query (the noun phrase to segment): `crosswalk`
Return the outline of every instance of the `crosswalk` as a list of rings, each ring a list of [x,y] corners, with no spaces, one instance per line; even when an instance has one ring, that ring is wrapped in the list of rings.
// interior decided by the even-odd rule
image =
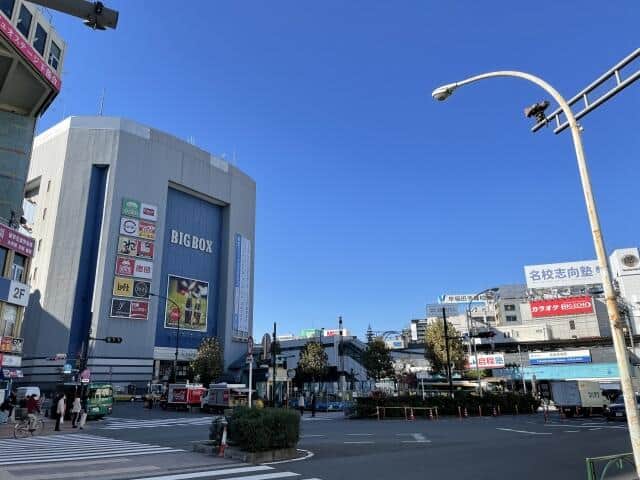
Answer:
[[[95,428],[106,430],[138,429],[155,428],[179,426],[200,425],[210,425],[213,419],[211,416],[199,416],[197,417],[181,417],[171,418],[151,419],[147,420],[143,419],[133,419],[117,418],[111,417],[106,419],[104,423],[96,426]]]
[[[224,480],[272,480],[290,478],[296,478],[302,480],[321,480],[318,478],[306,477],[294,472],[288,471],[279,471],[274,468],[264,465],[236,464],[221,468],[209,469],[204,471],[200,471],[187,473],[178,473],[155,476],[139,477],[131,480],[214,480],[224,476]]]
[[[85,434],[60,434],[62,435],[40,436],[17,440],[11,439],[0,440],[0,467],[9,465],[80,461],[84,460],[130,456],[183,452],[183,450],[173,448],[127,441]]]

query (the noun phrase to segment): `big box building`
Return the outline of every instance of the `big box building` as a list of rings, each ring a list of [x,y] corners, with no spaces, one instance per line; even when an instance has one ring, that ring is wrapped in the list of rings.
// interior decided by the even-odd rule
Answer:
[[[145,385],[152,380],[168,380],[178,350],[178,378],[186,373],[186,367],[204,337],[216,336],[223,346],[226,366],[246,352],[246,342],[252,328],[254,231],[255,225],[255,183],[251,178],[223,160],[167,134],[125,119],[104,117],[71,117],[35,138],[26,197],[33,215],[33,232],[36,244],[31,276],[32,293],[25,320],[24,369],[25,381],[42,385],[57,382],[86,359],[92,381]],[[122,344],[110,344],[96,339],[122,337]]]

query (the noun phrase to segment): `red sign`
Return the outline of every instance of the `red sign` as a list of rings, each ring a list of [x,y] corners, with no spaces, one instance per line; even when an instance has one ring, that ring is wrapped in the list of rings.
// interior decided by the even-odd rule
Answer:
[[[132,301],[131,304],[130,318],[135,319],[142,319],[146,320],[148,317],[148,308],[149,304],[146,302]]]
[[[156,227],[154,223],[148,221],[142,220],[138,220],[138,226],[139,230],[138,232],[138,236],[151,240],[155,239]]]
[[[29,43],[13,26],[3,15],[0,15],[0,31],[30,64],[49,82],[56,92],[59,92],[61,87],[61,81],[59,77]]]
[[[134,274],[135,260],[130,258],[117,257],[116,262],[116,275],[133,276]]]
[[[12,229],[7,226],[0,224],[0,245],[26,256],[32,257],[35,243],[34,239],[22,234],[17,231]]]
[[[594,310],[593,299],[589,296],[582,296],[578,297],[573,297],[561,298],[550,300],[529,301],[532,316],[533,318],[558,316],[591,314]]]

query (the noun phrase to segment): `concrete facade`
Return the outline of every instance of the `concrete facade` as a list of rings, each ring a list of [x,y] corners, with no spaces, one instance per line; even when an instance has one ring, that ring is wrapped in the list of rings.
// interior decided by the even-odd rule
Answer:
[[[105,117],[71,117],[38,136],[35,140],[26,197],[35,207],[33,231],[37,246],[32,271],[32,295],[25,322],[25,381],[38,383],[59,381],[63,362],[46,359],[59,353],[68,354],[67,364],[81,356],[90,329],[92,337],[118,336],[125,340],[117,345],[96,341],[89,342],[88,365],[95,380],[143,384],[161,376],[159,361],[171,361],[174,357],[175,336],[165,324],[165,300],[158,298],[141,299],[148,307],[147,319],[113,317],[114,283],[123,225],[123,200],[132,199],[156,208],[155,232],[150,270],[144,277],[151,292],[168,296],[167,276],[176,273],[185,278],[206,280],[208,286],[206,331],[181,330],[179,360],[184,363],[194,356],[197,345],[203,336],[217,336],[224,348],[225,366],[234,361],[246,350],[246,337],[251,334],[253,310],[253,259],[255,232],[255,183],[251,178],[226,162],[186,142],[164,133],[125,119]],[[241,335],[232,331],[237,260],[236,238],[238,234],[249,244],[248,261],[249,290],[245,302],[248,331]],[[172,242],[172,230],[196,234],[216,236],[208,239],[209,251],[187,247],[187,242]],[[183,252],[185,256],[181,266],[171,265],[170,258]],[[190,273],[204,266],[208,277]]]

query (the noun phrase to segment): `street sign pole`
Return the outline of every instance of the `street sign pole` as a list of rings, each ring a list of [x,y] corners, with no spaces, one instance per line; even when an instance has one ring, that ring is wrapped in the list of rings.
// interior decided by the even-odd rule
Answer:
[[[248,351],[247,360],[249,363],[249,382],[248,388],[249,386],[248,397],[248,404],[249,408],[252,408],[252,385],[253,381],[252,377],[253,363],[253,338],[250,336],[248,339]]]
[[[448,381],[449,387],[449,394],[453,399],[453,389],[451,369],[450,352],[449,341],[448,328],[446,314],[446,310],[443,306],[442,311],[442,316],[444,324],[445,349],[446,350],[447,374]]]

